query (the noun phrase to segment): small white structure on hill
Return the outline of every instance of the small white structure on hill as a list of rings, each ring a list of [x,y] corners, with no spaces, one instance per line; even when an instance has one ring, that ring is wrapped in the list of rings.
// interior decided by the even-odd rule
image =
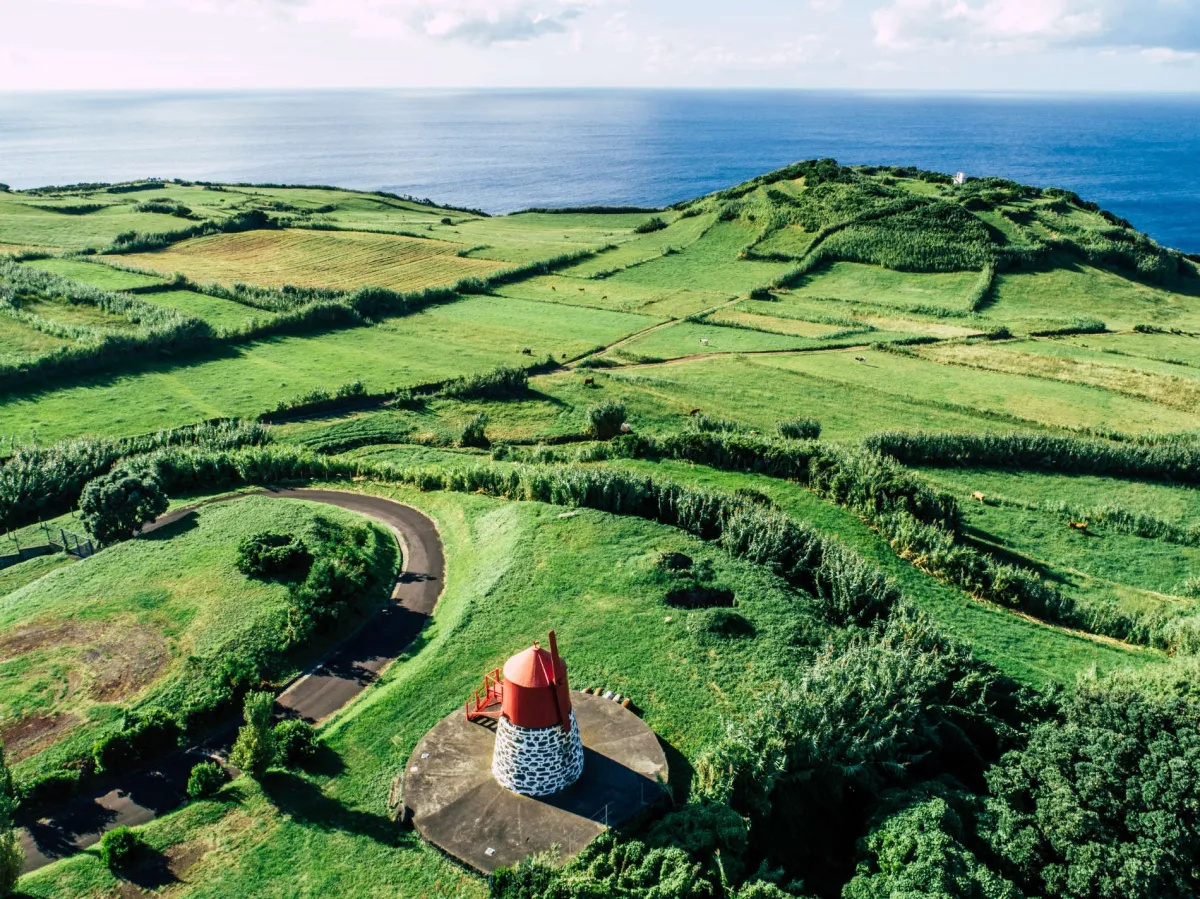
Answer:
[[[953,180],[956,185],[962,185],[965,183],[966,177],[965,173],[960,171],[955,174]]]

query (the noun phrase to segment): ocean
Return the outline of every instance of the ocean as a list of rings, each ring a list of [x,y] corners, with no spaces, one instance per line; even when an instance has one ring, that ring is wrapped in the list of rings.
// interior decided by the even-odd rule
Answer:
[[[1119,214],[1166,245],[1200,254],[1200,96],[929,94],[786,91],[595,90],[386,91],[382,90],[191,93],[0,94],[0,181],[17,188],[88,181],[113,181],[154,176],[205,180],[323,184],[392,191],[497,213],[535,206],[603,204],[664,205],[724,187],[801,158],[833,157],[844,163],[897,164],[1064,187]]]

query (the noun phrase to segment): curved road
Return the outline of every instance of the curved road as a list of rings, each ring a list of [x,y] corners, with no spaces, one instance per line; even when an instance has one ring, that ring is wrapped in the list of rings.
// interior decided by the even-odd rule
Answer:
[[[382,523],[392,531],[402,548],[403,563],[388,603],[318,665],[291,683],[277,698],[277,704],[289,714],[318,723],[354,700],[412,642],[427,622],[443,589],[445,563],[441,541],[434,522],[418,510],[391,499],[343,491],[315,489],[259,490],[257,495],[321,502],[353,511]],[[26,855],[26,873],[95,844],[106,831],[117,826],[142,824],[186,802],[186,780],[196,761],[227,751],[234,732],[231,728],[203,744],[173,753],[155,764],[120,779],[125,786],[73,800],[20,832]],[[197,506],[168,513],[146,528],[147,532],[166,527],[193,514]],[[238,494],[209,502],[237,500],[247,494]]]

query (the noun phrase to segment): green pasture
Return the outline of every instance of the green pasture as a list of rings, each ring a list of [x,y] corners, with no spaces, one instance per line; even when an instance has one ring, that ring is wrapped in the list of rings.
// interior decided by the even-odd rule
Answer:
[[[1019,616],[1011,611],[980,603],[953,586],[941,583],[899,558],[882,537],[858,517],[791,482],[753,474],[726,472],[685,462],[668,461],[656,462],[623,460],[612,464],[664,479],[731,492],[743,486],[762,492],[791,516],[835,536],[868,559],[901,586],[907,596],[934,619],[948,633],[969,644],[976,655],[1018,680],[1041,686],[1070,682],[1093,666],[1105,671],[1162,661],[1161,654],[1097,640]]]
[[[1119,334],[1083,335],[1062,339],[1063,344],[1082,347],[1110,354],[1118,354],[1180,365],[1200,367],[1200,338],[1166,333],[1144,333],[1131,332]]]
[[[275,312],[254,308],[231,301],[190,290],[172,290],[156,292],[138,297],[143,301],[154,305],[172,309],[207,322],[219,333],[237,333],[256,323],[265,323],[275,318]]]
[[[740,221],[716,222],[697,240],[676,253],[659,257],[616,273],[604,279],[615,283],[667,288],[685,288],[721,292],[731,297],[768,284],[787,270],[789,264],[738,259],[740,251],[756,237],[758,228]]]
[[[925,359],[871,350],[763,357],[753,364],[803,373],[837,381],[856,388],[895,394],[921,401],[950,403],[983,413],[1009,416],[1016,422],[1066,428],[1085,428],[1131,432],[1184,430],[1200,426],[1200,413],[1171,408],[1095,387],[1054,381],[1025,375],[940,364]],[[922,425],[925,430],[936,430],[932,426]]]
[[[967,305],[968,295],[978,282],[978,272],[926,273],[897,272],[878,266],[849,262],[836,262],[818,269],[792,288],[792,293],[798,297],[842,300],[906,310],[943,312],[953,314],[963,314],[970,311]]]
[[[755,251],[761,255],[776,254],[797,259],[801,258],[811,247],[816,237],[816,232],[810,232],[797,225],[788,225],[773,232],[755,245]]]
[[[610,244],[618,244],[633,237],[633,228],[650,218],[649,214],[539,213],[525,213],[512,215],[470,219],[450,225],[434,225],[431,229],[433,236],[478,248],[469,254],[473,257],[520,263],[550,258],[583,250],[598,250]]]
[[[612,279],[594,280],[557,274],[533,278],[497,288],[496,293],[505,296],[569,305],[576,305],[627,312],[637,312],[662,318],[682,318],[716,306],[727,299],[722,294],[699,290],[660,288],[649,288],[635,284],[617,284]]]
[[[885,391],[863,390],[856,385],[760,362],[843,355],[836,352],[756,357],[715,357],[637,368],[549,374],[532,379],[536,389],[580,409],[608,399],[624,398],[634,427],[654,431],[678,430],[694,407],[711,416],[727,418],[772,432],[778,420],[808,415],[822,421],[823,436],[836,440],[854,440],[887,428],[942,430],[967,433],[1012,431],[1013,421],[1002,416],[990,417],[968,408]],[[584,374],[595,376],[594,387],[584,386]]]
[[[1200,521],[1200,490],[1188,486],[1087,475],[1057,474],[1017,470],[998,470],[971,468],[921,468],[923,475],[941,487],[959,495],[960,504],[969,505],[971,494],[978,491],[988,497],[1032,505],[1065,503],[1074,508],[1085,509],[1114,505],[1136,512],[1183,524]]]
[[[377,325],[313,335],[270,337],[222,349],[211,355],[183,362],[160,358],[123,373],[84,378],[72,385],[0,399],[0,434],[52,441],[85,433],[113,436],[142,433],[218,417],[252,417],[289,398],[359,379],[373,392],[446,380],[459,375],[484,372],[502,365],[524,365],[543,361],[548,354],[574,356],[654,322],[642,316],[476,295],[405,317],[386,319]]]
[[[123,271],[106,265],[63,258],[48,258],[28,262],[24,265],[46,271],[108,291],[125,291],[138,288],[160,285],[166,283],[161,279],[136,273]]]
[[[1051,340],[1032,340],[1020,342],[957,344],[921,347],[917,352],[921,357],[935,361],[1094,387],[1189,412],[1200,410],[1200,370],[1136,357],[1121,357]]]
[[[12,362],[45,354],[61,347],[70,345],[70,341],[36,329],[25,324],[6,314],[0,308],[0,363]]]
[[[1047,320],[1060,321],[1076,317],[1089,317],[1101,320],[1112,330],[1128,330],[1139,324],[1200,332],[1200,295],[1173,292],[1129,279],[1113,272],[1085,265],[1060,254],[1054,258],[1054,267],[1028,271],[1005,272],[998,275],[993,290],[993,302],[987,307],[986,314],[997,321],[1023,323],[1030,327]]]
[[[828,348],[830,343],[819,338],[807,336],[802,333],[787,334],[737,327],[688,321],[674,324],[650,332],[622,345],[619,351],[633,359],[670,359],[712,353],[771,353]],[[840,342],[864,343],[882,338],[877,335],[864,336],[851,336]]]
[[[125,331],[135,331],[139,326],[123,315],[113,314],[99,307],[80,303],[73,303],[62,297],[48,296],[31,301],[26,301],[21,304],[21,310],[38,316],[53,324]]]
[[[221,678],[224,659],[250,656],[276,644],[288,630],[285,586],[246,578],[234,566],[237,543],[256,532],[303,533],[318,515],[347,524],[363,521],[353,513],[312,503],[250,497],[199,509],[172,526],[108,548],[71,566],[58,566],[0,599],[0,723],[10,755],[27,774],[89,748],[99,729],[127,708],[165,703],[174,709]],[[397,566],[396,543],[384,529],[377,528],[380,550],[376,565]]]
[[[127,231],[158,232],[177,230],[192,223],[171,215],[135,212],[124,202],[113,202],[113,196],[102,199],[84,196],[74,197],[57,205],[81,205],[103,202],[112,203],[105,208],[80,215],[38,208],[56,205],[48,198],[0,192],[0,243],[10,243],[50,248],[79,249],[108,246],[120,234]],[[135,197],[134,203],[144,199],[135,194],[121,197]]]
[[[565,270],[564,274],[580,278],[592,278],[604,276],[660,257],[668,248],[682,250],[694,244],[714,223],[715,215],[707,214],[670,220],[672,215],[668,214],[662,219],[669,222],[668,227],[645,234],[634,235],[616,247]]]
[[[440,718],[457,710],[485,673],[554,627],[574,687],[604,686],[632,697],[667,748],[676,797],[686,796],[692,758],[720,730],[722,719],[751,711],[763,691],[792,673],[823,639],[824,628],[809,612],[808,601],[761,568],[745,564],[677,530],[639,520],[584,510],[367,486],[422,508],[436,520],[447,550],[447,585],[416,653],[393,665],[368,693],[321,729],[338,761],[335,774],[269,774],[261,788],[242,779],[215,800],[193,805],[146,826],[146,837],[157,850],[194,849],[199,858],[172,892],[191,897],[320,895],[481,897],[486,886],[386,818],[387,789],[418,739]],[[699,642],[688,620],[703,613],[669,608],[662,599],[675,580],[656,565],[661,552],[680,552],[713,565],[714,581],[735,589],[739,611],[755,625],[755,637]],[[23,879],[22,890],[35,898],[111,891],[116,883],[91,850]]]

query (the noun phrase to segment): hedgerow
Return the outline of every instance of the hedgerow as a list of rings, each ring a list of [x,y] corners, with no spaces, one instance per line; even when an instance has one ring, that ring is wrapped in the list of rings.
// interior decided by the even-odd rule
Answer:
[[[866,449],[888,456],[906,465],[952,466],[1040,470],[1058,473],[1092,474],[1200,484],[1200,444],[1189,441],[1167,441],[1150,444],[1034,434],[984,434],[972,435],[947,433],[888,431],[867,437],[861,443]]]
[[[111,439],[84,437],[45,446],[15,444],[11,457],[0,466],[0,529],[7,530],[61,514],[74,507],[85,484],[94,478],[107,472],[122,458],[173,446],[203,446],[216,451],[266,443],[269,433],[260,425],[235,421],[225,421],[163,431],[138,437]]]

